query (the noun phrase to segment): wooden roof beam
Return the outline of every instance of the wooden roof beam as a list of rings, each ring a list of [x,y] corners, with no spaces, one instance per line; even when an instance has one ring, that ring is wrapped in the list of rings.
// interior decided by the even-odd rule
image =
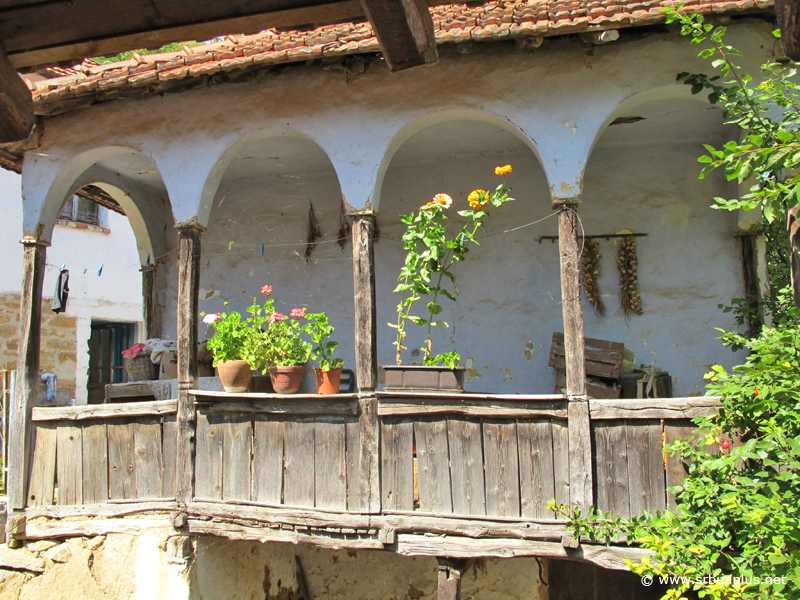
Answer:
[[[2,51],[0,51],[0,143],[16,142],[27,139],[32,129],[34,122],[34,110],[32,96],[30,91]]]
[[[361,0],[362,5],[377,37],[385,60],[392,71],[398,71],[424,64],[438,62],[435,40],[433,20],[428,9],[428,3],[424,0]]]

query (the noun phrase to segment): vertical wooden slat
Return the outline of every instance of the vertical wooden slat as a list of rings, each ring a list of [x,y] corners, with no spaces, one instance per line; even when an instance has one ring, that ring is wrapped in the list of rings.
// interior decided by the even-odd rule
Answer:
[[[648,473],[650,502],[646,509],[650,512],[666,510],[666,476],[664,466],[662,447],[662,424],[660,420],[655,420],[649,425],[647,442],[648,454],[648,460],[647,471]]]
[[[109,471],[109,498],[114,499],[135,499],[134,461],[134,440],[133,423],[126,419],[114,419],[107,423]]]
[[[250,413],[237,413],[227,413],[221,425],[225,431],[223,435],[223,498],[227,500],[249,500],[251,487],[252,423],[252,417]]]
[[[492,516],[520,517],[520,510],[518,452],[516,425],[514,421],[484,420],[483,425],[487,515]]]
[[[134,450],[135,454],[134,465],[136,498],[158,498],[162,488],[162,473],[163,469],[161,427],[160,419],[148,419],[144,422],[134,422]]]
[[[347,500],[348,510],[355,511],[360,511],[362,506],[362,496],[365,495],[364,487],[366,482],[362,475],[361,463],[362,457],[362,429],[359,422],[361,417],[345,416],[346,432],[346,463],[347,473],[346,477],[347,485]]]
[[[254,501],[276,504],[282,504],[284,472],[284,422],[279,420],[271,420],[267,415],[256,415],[254,423],[253,458],[253,474],[252,497]]]
[[[631,517],[631,511],[628,478],[628,452],[627,429],[623,421],[600,421],[594,424],[594,431],[598,480],[598,489],[597,508],[603,512],[611,512],[614,516],[625,517]]]
[[[352,232],[355,318],[355,350],[357,383],[359,391],[365,392],[375,390],[377,386],[377,337],[374,246],[373,242],[374,230],[374,214],[357,213],[353,215]]]
[[[444,513],[452,513],[452,506],[448,444],[447,420],[442,417],[430,419],[418,420],[414,423],[418,465],[419,492],[420,508],[423,512]]]
[[[381,505],[383,509],[392,510],[413,510],[414,505],[413,446],[413,421],[401,419],[385,419],[381,426]]]
[[[57,451],[56,474],[58,489],[58,505],[78,505],[82,503],[82,438],[80,426],[64,425],[59,425],[57,431]]]
[[[553,445],[553,457],[554,489],[555,497],[557,504],[564,505],[569,504],[570,498],[569,492],[570,476],[569,447],[569,430],[566,421],[562,420],[551,420],[551,424]]]
[[[224,431],[222,427],[222,416],[212,413],[197,412],[197,434],[195,495],[199,498],[222,499],[223,483],[223,465]],[[178,443],[182,442],[178,437]]]
[[[7,481],[9,510],[16,510],[24,508],[27,495],[27,479],[29,472],[33,428],[30,419],[31,410],[38,402],[40,383],[39,365],[40,361],[42,290],[46,259],[45,242],[23,240],[24,247],[23,270],[20,304],[19,339],[17,345],[17,369],[15,393],[11,415],[11,424],[9,428],[8,464],[9,472]]]
[[[284,423],[285,472],[284,477],[284,502],[288,505],[308,507],[313,507],[315,500],[315,458],[314,423],[312,418],[298,418]]]
[[[464,419],[450,418],[447,423],[452,485],[453,512],[457,514],[463,514],[486,515],[486,508],[485,488],[481,423]]]
[[[671,420],[665,421],[664,428],[664,441],[666,446],[670,446],[679,439],[691,439],[693,433],[696,429],[689,420]],[[674,456],[667,452],[666,479],[666,484],[667,488],[681,485],[683,479],[689,471],[682,456],[677,452]],[[674,510],[677,506],[674,495],[667,491],[667,502],[670,508]]]
[[[28,506],[49,506],[54,504],[54,495],[57,439],[57,432],[55,423],[41,422],[36,424],[34,440],[34,453],[31,468],[31,474],[28,501]]]
[[[161,498],[174,498],[176,495],[176,487],[177,433],[177,424],[176,415],[164,415],[162,419],[162,457],[163,463],[162,486]]]
[[[639,516],[645,511],[663,510],[665,502],[664,470],[662,460],[661,435],[661,428],[660,421],[650,420],[630,420],[625,423],[628,446],[628,482],[631,516]]]
[[[378,400],[375,395],[366,396],[362,395],[359,399],[359,434],[361,445],[361,467],[360,480],[361,486],[360,511],[370,513],[380,513],[381,509],[380,443],[380,424],[377,412]]]
[[[199,303],[200,249],[201,228],[197,224],[193,223],[187,226],[179,226],[178,294],[177,302],[178,378],[178,409],[177,413],[178,433],[176,468],[176,494],[178,502],[185,504],[191,501],[194,496],[195,470],[196,414],[193,396],[189,396],[189,390],[196,388],[198,373],[197,351]]]
[[[315,506],[322,508],[330,508],[343,510],[347,508],[347,485],[345,421],[343,417],[317,417],[315,424],[315,449],[314,453],[315,461],[314,467],[315,481]]]
[[[101,421],[84,424],[82,430],[82,490],[84,504],[102,504],[107,502],[109,497],[108,462],[108,447],[106,423]]]
[[[545,509],[546,504],[555,498],[555,483],[553,453],[553,443],[551,422],[545,420],[527,421],[520,420],[517,425],[517,431],[519,447],[519,457],[521,504],[521,511],[522,517],[533,518],[554,518],[554,512]]]

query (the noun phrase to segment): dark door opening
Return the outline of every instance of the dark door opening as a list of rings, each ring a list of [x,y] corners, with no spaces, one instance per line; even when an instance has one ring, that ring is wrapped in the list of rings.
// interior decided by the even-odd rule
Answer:
[[[93,321],[91,325],[91,333],[89,341],[88,404],[102,404],[105,396],[105,386],[109,383],[123,383],[129,380],[128,376],[124,369],[122,351],[132,346],[136,338],[136,323],[129,323]]]

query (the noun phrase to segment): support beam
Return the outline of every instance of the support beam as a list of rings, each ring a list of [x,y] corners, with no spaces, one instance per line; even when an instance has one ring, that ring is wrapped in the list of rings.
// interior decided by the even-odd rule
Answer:
[[[558,204],[560,268],[562,295],[562,305],[564,328],[568,404],[570,504],[584,512],[593,504],[593,489],[591,435],[589,408],[585,384],[585,365],[584,330],[580,294],[580,250],[578,244],[578,219],[576,202]]]
[[[392,71],[399,71],[427,63],[434,63],[438,61],[433,21],[428,8],[428,3],[424,0],[361,0],[365,12],[377,36],[385,60]]]
[[[141,267],[142,279],[143,311],[144,339],[160,338],[162,334],[162,320],[161,307],[159,302],[156,284],[157,271],[155,266]]]
[[[34,110],[31,92],[19,76],[16,70],[11,64],[4,53],[0,50],[0,143],[18,142],[27,139],[33,127],[34,121]]]
[[[46,246],[43,242],[23,240],[24,252],[19,325],[19,331],[16,386],[11,417],[9,450],[8,501],[9,510],[19,510],[24,508],[26,501],[29,465],[30,460],[32,428],[30,419],[32,408],[37,405],[40,386],[39,367],[40,363],[41,321],[42,293],[46,259]]]
[[[184,505],[192,500],[194,491],[194,464],[196,424],[194,397],[189,394],[189,389],[196,389],[198,376],[198,329],[200,240],[203,229],[197,225],[193,224],[185,227],[179,227],[179,274],[177,308],[178,374],[178,404],[177,421],[178,425],[176,481],[177,502]]]
[[[438,558],[438,591],[437,600],[461,600],[461,577],[466,561],[443,558]]]
[[[353,219],[352,229],[355,317],[355,349],[357,384],[360,392],[374,391],[377,386],[377,337],[374,248],[373,244],[374,234],[374,215],[370,213],[356,213],[351,215]]]

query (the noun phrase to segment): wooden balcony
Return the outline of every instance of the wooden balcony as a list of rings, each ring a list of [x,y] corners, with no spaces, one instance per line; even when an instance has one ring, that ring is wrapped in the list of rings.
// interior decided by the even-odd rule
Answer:
[[[685,471],[680,459],[664,455],[662,440],[668,443],[691,432],[690,417],[715,411],[717,398],[589,400],[590,433],[591,473],[571,472],[569,401],[563,396],[394,393],[331,396],[252,394],[231,395],[218,392],[192,391],[196,429],[192,500],[184,504],[176,502],[179,457],[175,400],[124,404],[33,409],[35,431],[25,523],[16,537],[34,538],[136,530],[145,524],[144,514],[167,516],[174,527],[191,534],[206,534],[238,539],[307,543],[330,548],[385,549],[402,554],[461,558],[477,556],[543,556],[588,560],[604,567],[625,568],[622,559],[641,555],[638,549],[577,544],[546,506],[551,499],[567,504],[576,481],[592,478],[593,502],[598,508],[624,517],[663,509],[672,500],[667,488],[680,482]]]

